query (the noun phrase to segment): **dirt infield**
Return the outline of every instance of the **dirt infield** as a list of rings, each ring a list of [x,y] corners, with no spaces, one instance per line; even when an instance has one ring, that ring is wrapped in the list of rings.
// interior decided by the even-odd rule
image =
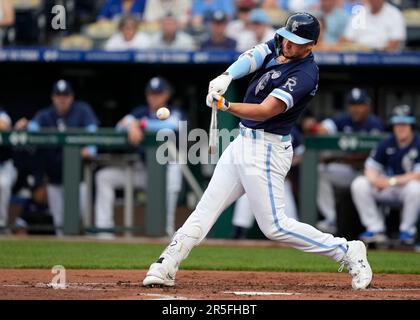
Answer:
[[[97,299],[123,299],[127,300],[138,299],[203,299],[208,300],[221,299],[225,300],[234,299],[262,299],[266,300],[273,299],[313,300],[318,299],[328,300],[345,299],[387,299],[420,300],[420,275],[401,275],[381,274],[375,275],[371,288],[361,291],[351,290],[350,277],[347,273],[296,273],[262,272],[206,271],[193,271],[181,270],[177,275],[177,282],[175,288],[145,288],[139,285],[145,274],[145,270],[67,270],[66,277],[67,289],[52,289],[50,283],[53,276],[50,270],[18,269],[2,269],[0,273],[0,300],[17,299],[41,299],[45,300],[60,299],[80,299],[84,300]]]

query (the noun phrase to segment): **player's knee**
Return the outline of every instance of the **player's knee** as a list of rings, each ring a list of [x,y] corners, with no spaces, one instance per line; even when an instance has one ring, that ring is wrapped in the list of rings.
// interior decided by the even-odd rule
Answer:
[[[111,176],[109,170],[108,171],[105,167],[104,169],[100,170],[96,173],[95,180],[97,186],[100,186],[107,182],[111,180],[112,177]]]
[[[370,188],[371,190],[371,185],[367,177],[362,175],[354,179],[352,183],[351,184],[351,192],[353,195],[357,195],[361,193],[364,193],[369,192]]]
[[[0,188],[1,190],[5,190],[10,187],[11,182],[5,177],[0,175]]]
[[[407,183],[407,184],[404,191],[405,196],[411,199],[415,199],[419,198],[420,192],[420,181],[411,181]]]
[[[279,241],[283,240],[283,236],[285,235],[284,227],[285,229],[288,224],[288,220],[291,219],[286,217],[288,216],[282,215],[282,218],[276,223],[271,224],[266,226],[260,227],[261,230],[265,236],[267,238],[270,240]]]

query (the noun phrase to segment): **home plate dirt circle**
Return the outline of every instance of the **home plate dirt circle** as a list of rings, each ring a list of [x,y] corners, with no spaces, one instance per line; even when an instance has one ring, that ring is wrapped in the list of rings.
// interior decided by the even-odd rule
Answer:
[[[351,288],[351,277],[346,273],[310,273],[256,272],[216,271],[200,271],[180,270],[177,275],[176,286],[172,288],[148,288],[141,286],[141,282],[147,270],[66,270],[66,284],[65,289],[54,289],[51,285],[52,274],[50,269],[3,269],[0,273],[0,299],[36,299],[43,300],[66,299],[100,299],[174,300],[196,299],[211,300],[221,299],[226,300],[330,300],[343,299],[354,300],[385,299],[420,300],[420,275],[376,274],[369,289],[357,291]]]

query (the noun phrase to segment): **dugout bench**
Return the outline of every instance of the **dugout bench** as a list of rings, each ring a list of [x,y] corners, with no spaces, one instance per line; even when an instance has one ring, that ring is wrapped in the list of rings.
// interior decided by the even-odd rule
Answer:
[[[299,208],[301,221],[311,225],[315,225],[317,221],[317,204],[316,197],[317,193],[318,155],[321,151],[364,151],[368,152],[376,147],[377,143],[385,137],[382,135],[375,136],[363,134],[338,134],[330,136],[321,136],[311,135],[305,136],[305,153],[301,164],[299,180],[300,192],[300,202]]]

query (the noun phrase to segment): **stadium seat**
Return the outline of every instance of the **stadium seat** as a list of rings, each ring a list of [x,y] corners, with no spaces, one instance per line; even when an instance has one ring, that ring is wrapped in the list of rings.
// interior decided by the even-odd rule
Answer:
[[[402,11],[405,21],[408,27],[420,27],[420,9],[418,8],[414,9],[406,9]]]
[[[80,35],[73,35],[71,36],[65,37],[60,41],[59,48],[62,50],[91,50],[93,47],[93,41],[90,39],[84,36]]]

